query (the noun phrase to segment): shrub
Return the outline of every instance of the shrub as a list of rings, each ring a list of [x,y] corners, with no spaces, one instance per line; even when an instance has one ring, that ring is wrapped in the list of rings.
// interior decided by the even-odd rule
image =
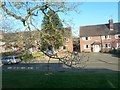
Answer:
[[[115,54],[120,55],[120,49],[117,49],[115,53]]]
[[[112,49],[114,50],[110,50],[109,53],[111,54],[115,54],[116,53],[116,49]]]
[[[109,53],[112,54],[116,55],[120,55],[120,49],[112,49],[114,50],[110,50]]]
[[[6,52],[2,53],[2,57],[13,55],[19,55],[21,54],[15,51],[13,52]]]
[[[26,63],[29,62],[30,64],[30,60],[31,62],[33,58],[32,54],[28,53],[30,52],[25,52],[24,54],[23,52],[22,58],[21,56],[22,60]]]

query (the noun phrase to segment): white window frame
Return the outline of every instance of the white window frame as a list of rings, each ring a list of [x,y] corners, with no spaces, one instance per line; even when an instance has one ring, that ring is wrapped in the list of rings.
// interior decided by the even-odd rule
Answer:
[[[106,43],[106,44],[103,44],[103,48],[107,48],[111,48],[111,44],[110,43]],[[107,47],[106,46],[107,44]]]
[[[86,40],[87,41],[92,39],[93,38],[89,36],[87,37],[82,37],[82,40]],[[87,38],[89,39],[86,39]]]
[[[65,38],[65,41],[68,42],[69,42],[69,38]]]
[[[120,43],[116,43],[116,49],[120,48]]]
[[[84,49],[85,49],[89,49],[90,48],[90,44],[89,44],[85,44],[83,45]],[[88,45],[88,48],[87,47],[87,45]]]
[[[107,39],[111,39],[111,35],[104,35],[103,37],[102,35],[102,40]]]
[[[107,38],[105,39],[111,39],[111,35],[107,35]]]
[[[120,39],[120,38],[119,38],[120,34],[116,34],[115,37],[115,39],[119,39]]]
[[[4,45],[6,43],[1,41],[0,42],[0,46]]]
[[[105,36],[101,36],[102,40],[106,39],[105,38]]]

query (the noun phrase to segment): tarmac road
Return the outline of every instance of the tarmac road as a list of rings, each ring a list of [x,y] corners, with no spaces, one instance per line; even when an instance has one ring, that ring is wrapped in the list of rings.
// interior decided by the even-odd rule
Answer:
[[[90,59],[87,63],[87,67],[85,68],[97,68],[95,69],[99,68],[97,69],[101,68],[108,69],[115,71],[119,71],[118,67],[119,61],[120,58],[117,57],[110,54],[100,53],[90,53],[88,54],[90,58]]]
[[[89,71],[104,72],[110,71],[114,72],[119,71],[118,66],[118,62],[120,58],[117,57],[110,54],[100,53],[85,53],[85,55],[89,56],[89,60],[86,64],[86,67],[83,69],[75,69],[67,67],[61,63],[58,63],[58,60],[51,60],[49,65],[47,64],[47,60],[42,63],[22,63],[10,65],[2,65],[2,70],[34,70],[47,71],[49,66],[49,70],[54,71],[73,71],[71,72],[78,71]],[[81,53],[80,53],[81,55],[83,54]]]

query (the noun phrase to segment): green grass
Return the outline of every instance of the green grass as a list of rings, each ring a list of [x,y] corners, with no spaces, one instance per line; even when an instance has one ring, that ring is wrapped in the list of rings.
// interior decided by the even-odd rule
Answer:
[[[44,55],[44,53],[42,52],[35,52],[37,53],[33,53],[32,56],[35,57],[39,57]]]
[[[75,72],[77,73],[69,72],[55,72],[49,73],[45,72],[33,71],[3,71],[2,75],[3,80],[2,81],[3,88],[118,88],[118,74],[116,73],[103,73],[87,72]]]

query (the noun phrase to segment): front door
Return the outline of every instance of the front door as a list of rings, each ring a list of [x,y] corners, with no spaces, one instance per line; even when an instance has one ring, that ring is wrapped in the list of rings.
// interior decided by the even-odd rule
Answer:
[[[100,50],[100,46],[98,45],[94,45],[93,48],[93,52],[99,52]]]

